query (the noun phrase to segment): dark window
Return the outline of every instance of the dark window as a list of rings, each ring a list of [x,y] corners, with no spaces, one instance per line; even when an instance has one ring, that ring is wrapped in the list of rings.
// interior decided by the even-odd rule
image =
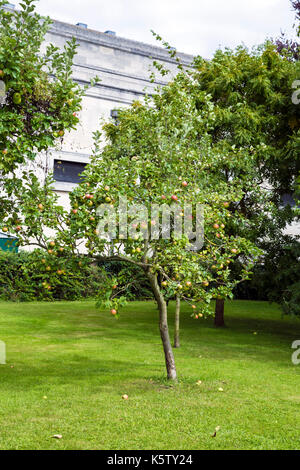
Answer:
[[[293,199],[293,194],[289,193],[286,193],[281,196],[281,201],[283,205],[284,206],[291,205],[289,206],[294,207],[296,203],[295,202],[294,197]]]
[[[80,174],[84,171],[86,164],[84,163],[72,162],[60,160],[54,160],[54,179],[61,182],[80,183],[82,179]]]
[[[118,125],[119,121],[118,118],[118,114],[119,114],[118,110],[114,109],[112,110],[111,110],[110,114],[112,119],[113,119],[115,125]]]

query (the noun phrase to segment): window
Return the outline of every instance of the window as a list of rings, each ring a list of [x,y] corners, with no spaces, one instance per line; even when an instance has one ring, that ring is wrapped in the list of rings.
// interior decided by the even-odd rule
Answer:
[[[281,196],[281,200],[282,204],[284,207],[288,205],[292,207],[296,206],[294,205],[296,204],[292,193],[286,193]]]
[[[86,163],[72,162],[60,160],[54,160],[54,180],[61,182],[80,183],[82,179],[80,174],[85,170]]]
[[[118,110],[114,109],[112,110],[111,110],[110,114],[112,119],[113,119],[115,125],[118,125],[118,114],[119,114]]]

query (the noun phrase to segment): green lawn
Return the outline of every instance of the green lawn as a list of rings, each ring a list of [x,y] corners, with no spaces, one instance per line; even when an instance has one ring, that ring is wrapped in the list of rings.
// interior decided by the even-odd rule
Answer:
[[[171,386],[165,380],[164,362],[158,329],[156,308],[153,302],[136,302],[129,305],[117,321],[107,313],[96,311],[93,302],[32,303],[26,304],[0,303],[0,339],[7,343],[7,365],[0,365],[0,449],[264,449],[300,449],[300,367],[291,363],[291,342],[300,338],[300,321],[282,317],[277,306],[262,302],[235,301],[226,305],[227,329],[217,330],[213,327],[212,320],[196,321],[191,319],[187,310],[183,309],[182,320],[181,348],[175,351],[177,367],[180,380],[178,385]],[[217,425],[221,427],[217,437],[211,437]],[[55,434],[62,434],[63,438],[59,440],[51,438]],[[125,393],[130,396],[126,402],[121,398]],[[173,309],[171,305],[170,323],[173,323]]]

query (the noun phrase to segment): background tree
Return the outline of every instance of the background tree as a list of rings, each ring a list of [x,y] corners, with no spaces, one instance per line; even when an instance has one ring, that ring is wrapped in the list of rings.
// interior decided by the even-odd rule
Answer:
[[[250,52],[242,46],[235,51],[218,51],[210,62],[198,57],[195,62],[198,71],[197,80],[199,88],[197,93],[204,91],[210,94],[215,105],[216,118],[210,132],[214,146],[221,152],[232,147],[252,151],[254,156],[247,168],[235,168],[230,161],[225,161],[221,173],[225,180],[241,180],[244,195],[238,204],[231,205],[230,211],[237,212],[254,222],[250,228],[243,224],[227,224],[228,233],[243,235],[267,250],[267,240],[271,251],[272,244],[282,237],[283,230],[297,217],[292,205],[284,205],[282,198],[286,195],[291,195],[295,198],[297,176],[300,169],[300,159],[297,145],[300,119],[299,110],[291,101],[292,82],[297,78],[297,65],[279,54],[271,43]],[[224,326],[224,300],[216,302],[215,326]],[[266,186],[268,195],[264,203],[257,198],[252,188],[258,185]]]

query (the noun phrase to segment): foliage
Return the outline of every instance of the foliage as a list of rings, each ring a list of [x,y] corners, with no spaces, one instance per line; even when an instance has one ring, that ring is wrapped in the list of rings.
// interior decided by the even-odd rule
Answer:
[[[270,244],[264,247],[266,253],[261,263],[257,264],[253,270],[254,274],[253,278],[242,285],[237,286],[235,292],[236,298],[264,300],[268,300],[272,302],[276,302],[280,304],[285,314],[300,315],[300,266],[299,262],[300,256],[300,242],[288,236],[284,236]]]
[[[280,38],[277,38],[275,42],[278,52],[286,57],[290,60],[299,61],[300,55],[300,45],[298,42],[288,38],[286,36],[283,32]],[[291,0],[291,5],[295,12],[295,18],[298,22],[294,25],[296,28],[296,32],[299,37],[300,35],[300,2],[297,0]]]
[[[247,168],[243,166],[242,171],[225,160],[222,170],[224,177],[228,179],[239,178],[244,192],[243,197],[237,205],[231,206],[231,210],[239,212],[252,221],[252,225],[247,227],[243,224],[227,224],[228,233],[244,236],[253,241],[263,250],[265,259],[275,260],[276,249],[282,242],[284,229],[292,222],[299,219],[299,213],[296,205],[283,204],[283,196],[289,194],[297,201],[297,179],[300,169],[300,155],[299,151],[300,135],[300,108],[293,103],[291,99],[293,81],[298,77],[298,65],[278,54],[272,44],[267,43],[251,53],[245,48],[240,46],[236,51],[228,50],[224,51],[218,50],[211,62],[196,57],[196,66],[199,73],[197,77],[200,90],[210,93],[215,109],[216,118],[210,132],[214,145],[221,151],[225,148],[251,149],[253,157]],[[262,259],[254,270],[254,280],[238,287],[234,291],[240,293],[249,288],[254,296],[264,289],[258,287],[259,282],[268,281],[269,270],[267,266],[262,267]],[[287,311],[286,295],[281,288],[273,286],[277,292],[276,300],[282,303]],[[263,201],[252,191],[256,184],[266,188]],[[237,260],[232,275],[236,278],[240,264]]]
[[[62,256],[55,259],[50,255],[41,250],[36,250],[32,252],[11,253],[0,251],[0,298],[3,300],[20,301],[41,300],[47,301],[60,300],[73,300],[96,296],[103,279],[102,269],[81,259],[67,259]]]

